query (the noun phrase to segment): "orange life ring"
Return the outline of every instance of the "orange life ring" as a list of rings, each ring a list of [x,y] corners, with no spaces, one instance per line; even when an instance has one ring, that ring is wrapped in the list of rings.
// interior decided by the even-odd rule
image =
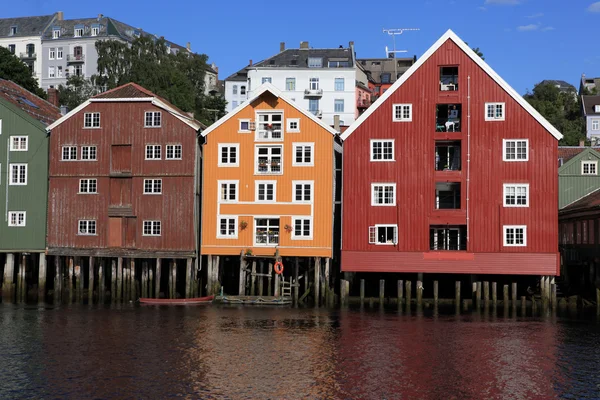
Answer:
[[[282,262],[279,261],[275,263],[274,268],[275,272],[280,275],[283,273],[284,268]]]

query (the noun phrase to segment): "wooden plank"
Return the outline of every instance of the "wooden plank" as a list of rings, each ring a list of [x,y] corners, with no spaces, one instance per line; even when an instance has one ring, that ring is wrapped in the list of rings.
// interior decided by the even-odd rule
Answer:
[[[94,286],[95,282],[94,281],[94,257],[90,256],[89,258],[88,269],[88,304],[93,304],[93,300]]]

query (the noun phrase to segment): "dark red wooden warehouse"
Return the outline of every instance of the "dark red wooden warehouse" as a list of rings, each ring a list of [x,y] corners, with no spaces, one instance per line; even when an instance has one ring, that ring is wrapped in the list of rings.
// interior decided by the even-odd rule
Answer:
[[[449,30],[372,106],[343,134],[342,270],[350,272],[391,272],[556,275],[559,271],[557,211],[557,144],[562,135],[499,76],[455,34]]]

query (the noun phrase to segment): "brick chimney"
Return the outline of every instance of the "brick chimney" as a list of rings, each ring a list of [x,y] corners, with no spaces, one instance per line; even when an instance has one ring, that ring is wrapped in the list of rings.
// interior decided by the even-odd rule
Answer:
[[[302,41],[300,44],[300,49],[309,49],[309,42],[307,41]]]
[[[249,65],[252,66],[253,65],[253,61],[251,58],[249,61]]]
[[[57,14],[57,19],[58,21],[62,21],[64,18],[64,12],[62,11],[58,11]]]
[[[186,47],[188,51],[191,51],[191,42],[187,42]]]
[[[339,134],[340,130],[340,116],[338,115],[334,115],[334,128]]]
[[[57,89],[51,87],[47,89],[48,98],[48,102],[52,104],[57,107],[60,107],[59,102],[59,98]]]
[[[352,48],[354,47],[354,41],[349,41],[349,47]]]
[[[584,147],[585,145],[585,141],[584,139],[580,139],[579,144],[580,147]]]
[[[286,51],[285,50],[285,42],[280,42],[280,52]]]

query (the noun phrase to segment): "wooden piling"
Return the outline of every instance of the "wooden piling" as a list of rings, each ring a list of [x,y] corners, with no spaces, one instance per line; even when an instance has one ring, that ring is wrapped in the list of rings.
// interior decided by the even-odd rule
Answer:
[[[382,278],[379,282],[379,304],[380,306],[384,304],[385,298],[385,280],[383,279]]]
[[[112,304],[116,303],[117,299],[117,266],[116,262],[113,258],[111,261],[111,302]]]
[[[274,284],[274,295],[275,297],[279,297],[280,295],[280,275],[276,273],[275,275]]]
[[[490,294],[489,281],[484,281],[483,283],[484,303],[485,308],[488,309],[490,304]]]
[[[404,284],[403,280],[398,280],[397,283],[397,301],[398,305],[402,305],[403,301],[404,293]]]
[[[272,293],[272,283],[273,267],[273,263],[270,262],[269,261],[267,271],[268,269],[268,277],[267,292],[267,296],[269,296],[270,297]]]
[[[171,298],[176,299],[177,297],[177,284],[176,286],[177,280],[177,269],[176,260],[172,260],[171,262],[171,266],[172,282],[171,280],[172,286],[172,293],[173,297]],[[217,259],[218,261],[218,256]]]
[[[597,314],[600,315],[600,288],[596,288],[596,294],[597,310]]]
[[[25,278],[26,276],[26,262],[27,260],[26,255],[22,254],[20,260],[18,272],[17,297],[19,303],[23,303],[26,302],[26,293],[27,291]]]
[[[117,302],[121,303],[123,298],[122,294],[123,272],[123,258],[119,256],[117,263],[117,281],[116,294],[116,298]]]
[[[482,283],[481,281],[477,281],[476,284],[476,307],[479,311],[481,309],[482,289]]]
[[[295,256],[294,275],[294,291],[293,289],[294,305],[298,307],[299,287],[299,258]]]
[[[54,283],[53,304],[58,305],[62,298],[61,293],[62,288],[61,281],[61,257],[57,255],[54,258],[54,266],[55,270]]]
[[[93,304],[93,300],[94,280],[94,257],[89,256],[89,260],[88,271],[89,272],[88,279],[88,304]]]
[[[320,277],[321,259],[320,257],[316,257],[314,261],[314,292],[315,306],[319,306],[320,294]],[[308,273],[307,276],[308,278]]]
[[[238,295],[240,296],[244,296],[245,294],[245,268],[246,264],[243,251],[244,250],[240,251],[239,270],[239,278]]]
[[[258,294],[259,296],[263,296],[264,292],[263,293],[264,286],[263,288],[264,280],[263,274],[264,272],[264,261],[261,260],[259,263],[259,272],[260,276],[258,276]]]
[[[74,266],[74,261],[72,257],[69,257],[68,266],[68,289],[69,293],[68,296],[68,300],[69,304],[73,304],[73,276],[74,270],[73,272]]]
[[[148,297],[151,298],[155,297],[154,290],[154,275],[153,270],[151,266],[148,266]]]
[[[522,315],[525,315],[526,313],[526,296],[521,296],[521,303]]]
[[[508,307],[509,303],[509,285],[505,284],[503,287],[503,305],[504,307]]]
[[[186,298],[190,298],[194,297],[192,294],[192,282],[193,278],[192,273],[193,261],[192,257],[187,259],[186,272]]]
[[[256,261],[253,261],[252,263],[251,274],[251,288],[250,295],[252,296],[256,295]]]
[[[149,297],[148,292],[148,270],[147,261],[142,261],[141,278],[141,297],[143,298],[147,298]]]
[[[439,289],[439,284],[437,280],[434,280],[433,283],[433,294],[434,306],[437,307],[439,303],[438,291]]]
[[[417,297],[417,305],[419,308],[422,307],[423,291],[423,285],[421,280],[417,281],[416,295]]]
[[[493,307],[497,307],[497,282],[492,282],[492,305]]]
[[[349,288],[349,282],[341,278],[340,283],[340,303],[342,307],[344,307],[348,305],[348,297],[347,299]]]
[[[461,295],[461,281],[455,281],[455,305],[457,309],[460,307]]]
[[[472,305],[475,309],[476,306],[477,298],[476,292],[477,294],[477,282],[472,282],[472,290],[471,295]]]
[[[511,292],[512,296],[512,304],[513,308],[517,307],[517,284],[516,282],[512,282]]]
[[[407,307],[410,307],[411,303],[411,294],[412,289],[411,285],[411,281],[407,280],[405,284],[405,288],[406,304]]]
[[[366,280],[362,279],[360,281],[360,302],[361,306],[364,306],[365,290],[365,281]]]
[[[551,306],[553,310],[556,310],[557,306],[557,290],[556,285],[555,283],[551,283]]]
[[[13,301],[13,297],[14,289],[13,291],[14,273],[14,254],[10,253],[6,253],[6,257],[4,271],[2,290],[3,303],[8,303]],[[56,288],[56,282],[55,285]]]
[[[217,286],[216,287],[215,289],[216,295],[219,291],[221,286],[220,274],[221,268],[221,259],[218,255],[214,257],[213,266],[212,273],[213,271],[213,285]]]
[[[324,303],[329,306],[331,305],[329,299],[329,293],[332,292],[330,284],[330,258],[325,258],[324,275],[324,285],[325,289],[323,295],[325,297],[325,301]]]
[[[104,274],[105,266],[105,259],[101,259],[98,269],[98,304],[104,304],[105,298],[105,278]]]
[[[125,265],[123,267],[123,285],[124,289],[123,298],[123,302],[128,303],[130,300],[130,268],[125,261]]]
[[[38,303],[42,303],[45,302],[46,290],[46,282],[47,270],[46,257],[45,253],[39,253],[38,268]]]

